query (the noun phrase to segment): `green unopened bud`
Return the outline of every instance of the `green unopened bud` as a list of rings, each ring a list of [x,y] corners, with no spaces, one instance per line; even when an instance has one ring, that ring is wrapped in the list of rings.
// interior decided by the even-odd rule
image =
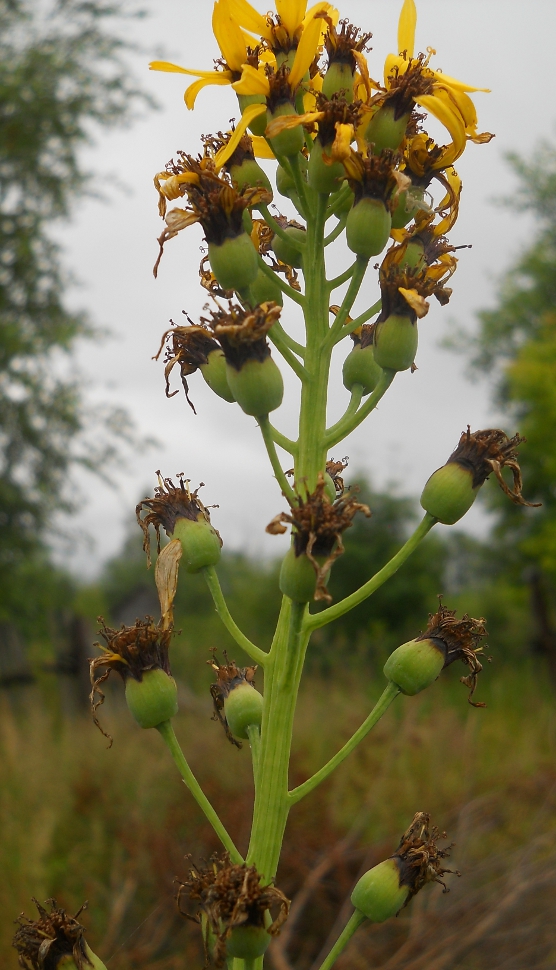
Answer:
[[[136,508],[137,521],[144,533],[144,547],[150,565],[150,543],[149,526],[153,525],[157,535],[158,545],[160,549],[160,527],[164,528],[168,535],[179,540],[182,547],[182,564],[188,573],[195,573],[205,566],[214,565],[219,561],[222,541],[218,533],[211,524],[209,513],[198,496],[198,489],[190,491],[189,482],[180,475],[178,488],[169,478],[162,479],[159,472],[159,485],[155,490],[155,496],[141,501]]]
[[[409,369],[414,362],[418,344],[418,334],[417,323],[412,321],[409,316],[402,314],[392,314],[383,321],[379,321],[376,325],[374,337],[374,360],[379,367],[396,371],[403,371]]]
[[[400,868],[396,859],[391,858],[382,862],[364,874],[357,883],[351,896],[351,901],[354,907],[366,916],[371,922],[380,923],[395,915],[406,903],[409,892],[409,886],[400,884]]]
[[[267,117],[265,112],[261,112],[261,114],[257,115],[249,125],[249,130],[254,134],[258,136],[263,136],[267,125]],[[252,104],[263,104],[267,101],[264,95],[238,95],[238,102],[242,115],[245,108]]]
[[[400,191],[394,198],[394,207],[392,213],[392,228],[397,229],[403,228],[413,219],[418,211],[423,208],[424,188],[417,186],[411,186],[410,188]]]
[[[265,953],[270,943],[272,938],[264,927],[244,926],[239,926],[233,928],[226,940],[226,952],[228,956],[250,961],[256,959]]]
[[[201,364],[199,368],[205,381],[209,386],[218,396],[231,403],[235,401],[234,396],[229,387],[227,379],[225,355],[219,347],[208,354],[206,364]]]
[[[376,363],[372,343],[364,347],[358,342],[345,359],[343,367],[343,384],[350,392],[356,383],[362,385],[364,395],[371,393],[377,385],[382,373],[381,369]]]
[[[365,196],[351,208],[346,221],[346,239],[349,249],[357,255],[367,258],[377,255],[382,252],[388,241],[391,229],[391,218],[390,211],[381,199]]]
[[[177,687],[174,678],[160,668],[143,672],[140,682],[131,677],[126,679],[125,695],[128,708],[139,725],[143,728],[154,728],[175,716],[178,710]]]
[[[300,153],[304,145],[304,132],[301,124],[295,127],[285,129],[269,140],[272,148],[277,157],[291,157]],[[294,105],[290,102],[286,102],[278,105],[273,112],[267,111],[267,124],[269,125],[281,117],[287,115],[293,115],[297,113]]]
[[[384,667],[384,673],[387,679],[399,687],[403,694],[412,696],[425,689],[436,680],[444,666],[445,660],[445,650],[443,641],[432,639],[422,639],[418,638],[403,644],[394,651],[388,659]]]
[[[333,95],[341,92],[343,99],[349,103],[353,103],[354,91],[354,77],[351,65],[343,61],[335,61],[330,64],[324,76],[322,88],[323,94],[329,101]]]
[[[243,682],[233,687],[225,699],[224,704],[224,711],[231,733],[237,738],[248,739],[248,727],[253,726],[260,726],[262,719],[263,699],[261,694],[248,682]]]
[[[323,155],[330,157],[331,145],[323,146],[318,138],[314,142],[309,159],[308,168],[308,182],[318,193],[329,194],[337,191],[345,177],[345,171],[341,162],[331,162],[327,163]]]
[[[317,573],[313,564],[304,552],[296,555],[293,547],[288,550],[282,562],[279,579],[279,586],[282,593],[297,602],[311,602],[315,597],[317,582]],[[315,557],[316,562],[320,568],[326,561],[326,557]],[[325,585],[328,580],[330,570],[328,570],[322,578]]]
[[[371,146],[373,154],[379,154],[385,149],[397,150],[400,146],[405,134],[410,115],[410,111],[397,118],[395,108],[384,104],[373,115],[365,132],[365,141]]]
[[[72,918],[62,909],[58,908],[55,900],[49,900],[46,905],[50,905],[50,913],[35,899],[32,899],[38,909],[39,919],[31,920],[22,914],[15,921],[18,927],[13,939],[13,946],[18,952],[20,966],[35,970],[106,970],[105,965],[88,945],[84,937],[85,928],[78,922],[78,918],[85,908],[86,904]]]
[[[220,560],[222,542],[220,536],[205,516],[204,512],[200,511],[196,520],[192,520],[188,518],[179,518],[176,522],[173,532],[173,537],[181,541],[183,553],[182,562],[186,572],[195,574],[205,567],[215,565]]]
[[[426,813],[418,812],[401,839],[397,850],[390,858],[380,863],[363,875],[354,888],[351,899],[355,908],[373,922],[380,923],[395,915],[429,882],[438,882],[448,892],[442,876],[453,871],[442,867],[442,859],[449,857],[451,845],[441,850],[436,841],[441,837],[437,827],[429,831],[430,816]]]
[[[297,198],[297,192],[293,177],[286,170],[283,166],[279,164],[276,170],[276,183],[277,189],[280,194],[293,200],[294,197]],[[299,155],[299,165],[302,176],[305,180],[307,174],[308,166],[308,162],[304,155]]]
[[[296,225],[288,225],[283,229],[288,238],[287,242],[280,236],[274,235],[272,241],[272,247],[275,254],[279,260],[295,268],[302,268],[303,264],[303,257],[302,248],[306,243],[307,234],[305,229]]]
[[[263,186],[272,195],[272,187],[267,175],[257,161],[251,158],[247,158],[240,164],[231,165],[229,170],[232,178],[240,190],[246,187]]]
[[[278,408],[282,402],[284,390],[283,378],[280,369],[270,355],[262,361],[249,358],[238,371],[233,365],[227,364],[227,377],[229,386],[237,402],[245,413],[257,417],[263,416]]]
[[[254,306],[267,302],[273,302],[279,306],[283,306],[283,294],[277,282],[274,282],[263,270],[259,270],[257,277],[251,285],[250,289],[251,303]]]
[[[454,524],[462,518],[470,508],[474,502],[481,486],[473,487],[473,471],[458,463],[453,462],[443,466],[435,471],[428,480],[423,490],[420,501],[423,508],[442,523],[448,525]]]
[[[249,287],[255,281],[258,271],[258,256],[250,236],[245,231],[231,238],[226,238],[222,244],[208,243],[208,254],[212,271],[222,289],[240,291]]]

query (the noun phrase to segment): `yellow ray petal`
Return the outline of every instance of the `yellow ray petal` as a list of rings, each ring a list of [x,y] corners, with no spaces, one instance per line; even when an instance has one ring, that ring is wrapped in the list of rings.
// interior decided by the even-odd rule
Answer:
[[[453,141],[455,150],[461,154],[465,146],[466,139],[464,126],[459,112],[457,113],[443,101],[434,95],[426,95],[414,99],[416,103],[422,106],[442,123],[450,133]]]
[[[231,85],[237,94],[246,95],[263,95],[267,97],[270,92],[269,82],[265,75],[250,65],[246,64],[242,70],[242,77]]]
[[[236,21],[230,15],[226,6],[221,0],[217,0],[213,7],[212,26],[214,34],[221,52],[226,63],[231,70],[239,72],[247,58],[246,46],[242,32]]]
[[[247,128],[252,123],[253,119],[263,112],[266,112],[266,104],[253,104],[246,107],[238,124],[229,142],[218,151],[214,159],[216,170],[219,171],[226,162],[233,154]]]
[[[259,37],[269,38],[270,33],[266,18],[259,13],[247,0],[225,0],[226,5],[232,18],[242,27]]]
[[[447,86],[466,92],[477,92],[490,93],[490,89],[475,87],[466,84],[439,71],[431,71],[437,80]]]
[[[398,53],[406,52],[408,58],[412,58],[414,53],[415,37],[417,17],[417,12],[415,0],[404,0],[399,20],[398,29]]]
[[[282,115],[271,122],[267,127],[265,131],[265,136],[270,139],[274,138],[283,131],[291,129],[303,124],[310,124],[316,121],[322,120],[325,115],[321,112],[310,112],[301,115],[294,113],[287,115]]]
[[[184,93],[184,98],[186,105],[189,110],[193,110],[198,93],[206,86],[211,85],[223,86],[231,84],[231,74],[228,75],[220,72],[215,72],[211,75],[200,79],[189,86]]]
[[[307,0],[276,0],[276,9],[282,23],[288,32],[290,38],[293,38],[296,31],[302,22],[306,14]]]
[[[414,289],[410,289],[402,287],[397,287],[400,293],[419,319],[420,319],[427,315],[429,308],[428,302]]]
[[[165,61],[154,61],[149,63],[149,69],[158,71],[184,74],[197,77],[212,77],[216,74],[220,74],[224,72],[220,72],[187,69],[173,63]]]
[[[310,21],[304,29],[295,56],[289,77],[290,89],[295,90],[308,70],[316,54],[320,38],[322,23],[322,18],[317,16]]]
[[[256,158],[269,159],[275,159],[274,153],[264,137],[251,135],[251,138],[253,147],[253,151]]]

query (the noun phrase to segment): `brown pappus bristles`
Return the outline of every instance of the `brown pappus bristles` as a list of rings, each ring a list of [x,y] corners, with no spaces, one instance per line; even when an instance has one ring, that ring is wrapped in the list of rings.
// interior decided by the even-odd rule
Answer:
[[[460,620],[456,619],[456,610],[449,610],[443,606],[440,598],[440,604],[437,613],[429,615],[429,622],[425,631],[416,638],[417,641],[432,639],[444,653],[444,668],[459,659],[471,669],[469,675],[461,678],[461,682],[470,689],[468,700],[473,707],[486,707],[485,702],[473,702],[472,697],[476,688],[478,675],[483,668],[478,656],[485,650],[480,641],[488,635],[484,618],[475,619],[466,614]]]
[[[325,480],[322,472],[318,475],[316,490],[305,499],[298,493],[296,497],[296,505],[291,507],[291,513],[278,513],[265,529],[270,534],[283,534],[287,531],[286,524],[292,525],[293,543],[296,556],[305,554],[315,570],[317,582],[314,600],[331,602],[332,598],[326,586],[325,579],[333,563],[344,551],[341,534],[352,525],[352,521],[356,513],[360,511],[368,518],[372,513],[367,505],[357,502],[355,498],[356,488],[345,492],[331,504],[325,492]],[[325,558],[324,564],[320,565],[316,557]]]
[[[171,372],[175,366],[179,365],[181,379],[187,401],[195,414],[195,408],[189,397],[189,390],[186,378],[192,374],[201,366],[207,363],[209,353],[214,350],[219,349],[219,344],[208,330],[204,326],[194,325],[191,320],[189,326],[176,326],[171,320],[172,327],[163,334],[159,349],[153,359],[158,360],[166,343],[164,359],[165,392],[168,398],[175,396],[179,390],[171,392],[169,383]]]
[[[228,173],[233,165],[240,165],[246,160],[255,160],[252,140],[246,132],[241,138],[234,152],[226,162],[224,167]],[[235,130],[232,125],[232,130],[226,133],[220,131],[213,135],[202,135],[201,138],[205,148],[205,154],[209,157],[214,157],[218,151],[228,144]]]
[[[208,934],[211,930],[216,940],[213,955],[216,968],[223,967],[226,959],[226,942],[235,926],[265,928],[265,912],[279,907],[278,915],[266,929],[270,936],[277,936],[289,913],[290,902],[284,894],[273,885],[261,886],[261,877],[254,866],[231,864],[229,854],[220,857],[214,856],[207,867],[199,868],[194,866],[190,869],[187,880],[179,883],[177,896],[178,908],[181,915],[199,922],[201,913],[206,917],[207,929],[204,949],[208,950]],[[193,914],[183,911],[181,904],[185,896],[193,905]]]
[[[108,679],[112,671],[118,672],[124,682],[130,677],[140,682],[145,672],[155,669],[162,669],[170,676],[169,651],[172,629],[162,629],[162,622],[156,625],[152,616],[146,616],[144,620],[137,619],[133,626],[122,625],[120,629],[113,629],[107,626],[102,617],[97,618],[100,625],[99,633],[105,641],[106,646],[97,642],[92,644],[102,650],[102,655],[89,659],[91,687],[89,699],[94,723],[104,736],[112,743],[112,738],[103,730],[96,716],[97,709],[104,703],[105,695],[100,685]],[[99,675],[100,667],[104,671]]]
[[[442,885],[444,893],[450,892],[443,880],[443,876],[449,873],[460,875],[458,871],[442,867],[442,860],[449,857],[453,843],[442,849],[437,846],[438,838],[446,839],[446,833],[440,833],[436,826],[429,830],[430,818],[428,813],[418,812],[407,830],[402,837],[395,853],[390,857],[398,863],[400,886],[405,885],[409,887],[409,893],[402,910],[423,886],[430,882],[436,882]]]
[[[72,957],[78,970],[87,970],[92,964],[86,953],[84,935],[85,928],[78,922],[78,918],[86,907],[86,902],[72,918],[62,909],[58,908],[55,899],[50,899],[45,902],[51,908],[49,913],[33,896],[33,901],[38,910],[39,918],[33,921],[22,913],[15,921],[19,927],[14,936],[12,945],[18,951],[18,964],[25,970],[56,970],[59,962],[64,956]]]
[[[214,710],[213,719],[220,722],[230,743],[241,749],[242,745],[231,733],[224,712],[224,702],[230,691],[242,683],[246,683],[255,686],[255,677],[257,666],[250,666],[242,668],[237,667],[235,661],[229,661],[224,651],[225,664],[220,666],[213,651],[213,659],[207,662],[217,674],[217,681],[210,685],[210,692],[213,700]]]
[[[404,73],[400,73],[397,65],[389,79],[389,88],[387,92],[378,94],[373,101],[381,106],[386,105],[394,109],[394,119],[398,119],[412,111],[415,104],[415,98],[432,93],[434,81],[433,72],[426,73],[428,60],[427,55],[420,54],[415,58],[410,59],[407,69]]]
[[[281,306],[271,301],[263,303],[250,310],[229,301],[227,310],[215,300],[216,309],[206,305],[210,317],[201,317],[202,322],[211,327],[224,352],[227,363],[239,371],[247,360],[254,359],[263,361],[271,354],[266,335],[271,328],[278,320],[281,313]]]
[[[167,535],[172,535],[178,519],[185,518],[195,522],[202,518],[210,524],[210,514],[198,496],[198,489],[204,486],[202,482],[194,492],[189,489],[189,479],[185,479],[182,473],[177,475],[179,485],[175,486],[171,479],[161,477],[160,470],[156,472],[160,484],[155,489],[155,497],[143,499],[136,507],[136,515],[137,521],[143,532],[144,537],[143,548],[146,553],[148,566],[151,565],[149,525],[154,527],[157,539],[157,552],[160,553],[160,527],[164,528]],[[141,514],[146,511],[146,516]]]
[[[362,101],[357,101],[349,103],[338,94],[329,99],[320,93],[316,97],[316,110],[324,113],[324,118],[319,119],[317,137],[323,146],[331,145],[337,135],[336,124],[348,124],[357,129],[361,120]]]
[[[540,503],[529,503],[522,497],[522,478],[518,460],[517,447],[526,441],[517,433],[510,439],[505,432],[499,429],[489,429],[471,433],[468,425],[467,431],[462,433],[459,444],[446,463],[458,463],[472,472],[473,487],[480,487],[493,471],[502,490],[515,504],[531,507],[540,507]],[[513,489],[508,486],[501,473],[504,467],[511,470],[513,478]]]
[[[346,17],[338,23],[339,30],[335,26],[330,15],[323,18],[328,23],[329,29],[325,38],[325,47],[328,57],[328,67],[333,63],[347,63],[354,73],[357,67],[357,62],[353,55],[354,51],[361,53],[372,49],[366,45],[373,35],[369,32],[363,33],[360,28],[352,25]]]
[[[408,185],[410,180],[396,169],[403,158],[400,154],[389,149],[385,149],[378,155],[371,154],[364,157],[360,152],[352,151],[349,157],[344,160],[344,166],[348,183],[355,196],[354,206],[364,197],[379,199],[391,210],[393,206],[392,198],[396,190],[403,184]]]

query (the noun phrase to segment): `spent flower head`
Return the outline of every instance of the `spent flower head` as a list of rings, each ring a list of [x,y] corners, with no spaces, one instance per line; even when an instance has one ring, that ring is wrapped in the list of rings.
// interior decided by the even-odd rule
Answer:
[[[473,702],[472,697],[476,688],[478,675],[483,668],[478,655],[483,653],[485,647],[480,643],[487,635],[484,617],[477,619],[466,614],[460,619],[456,618],[456,610],[449,610],[440,603],[438,611],[429,615],[429,621],[426,630],[416,638],[416,642],[432,639],[441,650],[444,656],[444,669],[455,661],[460,660],[470,668],[469,675],[461,678],[461,682],[470,689],[468,700],[473,707],[486,707],[484,703]]]
[[[136,515],[137,521],[143,532],[144,538],[143,547],[150,566],[150,538],[149,527],[154,526],[157,539],[157,551],[160,552],[160,527],[164,529],[167,535],[172,535],[178,519],[188,519],[195,522],[203,520],[210,524],[210,516],[208,510],[203,504],[198,495],[198,491],[205,483],[201,483],[193,492],[189,487],[189,479],[185,479],[182,473],[177,476],[179,484],[176,486],[170,478],[162,478],[159,471],[157,471],[159,485],[155,489],[155,495],[141,500],[136,507]]]
[[[443,860],[449,857],[453,843],[441,849],[437,843],[440,838],[445,839],[447,834],[440,832],[436,826],[430,827],[430,814],[418,811],[414,817],[411,824],[401,838],[397,849],[391,858],[397,861],[400,872],[400,885],[408,885],[409,893],[402,909],[427,883],[436,882],[443,886],[444,893],[450,891],[442,879],[449,872],[460,876],[459,872],[443,867]]]
[[[72,958],[78,970],[87,970],[94,965],[88,955],[84,937],[85,927],[79,923],[78,918],[86,907],[86,902],[73,917],[58,907],[54,899],[47,900],[50,911],[40,904],[37,899],[33,898],[38,914],[38,919],[33,920],[22,914],[15,921],[18,927],[13,939],[13,945],[18,953],[18,964],[25,970],[56,970],[62,960],[68,957]]]

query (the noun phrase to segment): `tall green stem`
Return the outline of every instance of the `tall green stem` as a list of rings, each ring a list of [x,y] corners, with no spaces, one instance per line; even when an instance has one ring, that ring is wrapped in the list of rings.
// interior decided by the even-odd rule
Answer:
[[[235,864],[243,864],[243,859],[214,809],[208,800],[194,776],[185,758],[170,721],[165,721],[156,727],[168,748],[184,782],[215,831]]]
[[[268,659],[268,655],[248,639],[243,633],[232,618],[222,592],[216,571],[214,566],[203,567],[204,577],[211,594],[217,611],[224,625],[235,641],[247,654],[252,660],[264,667]]]
[[[281,466],[276,450],[275,443],[273,438],[268,415],[259,417],[258,421],[266,447],[269,459],[277,481],[284,495],[292,505],[295,501],[295,495]]]
[[[391,370],[383,370],[377,386],[364,404],[357,410],[352,407],[355,397],[355,387],[352,392],[352,397],[344,415],[338,422],[325,432],[325,443],[327,448],[331,448],[341,441],[357,427],[361,424],[377,405],[390,386],[395,376],[395,372]]]
[[[351,917],[337,941],[321,966],[319,970],[330,970],[358,928],[365,921],[365,917],[360,911],[356,910]]]

